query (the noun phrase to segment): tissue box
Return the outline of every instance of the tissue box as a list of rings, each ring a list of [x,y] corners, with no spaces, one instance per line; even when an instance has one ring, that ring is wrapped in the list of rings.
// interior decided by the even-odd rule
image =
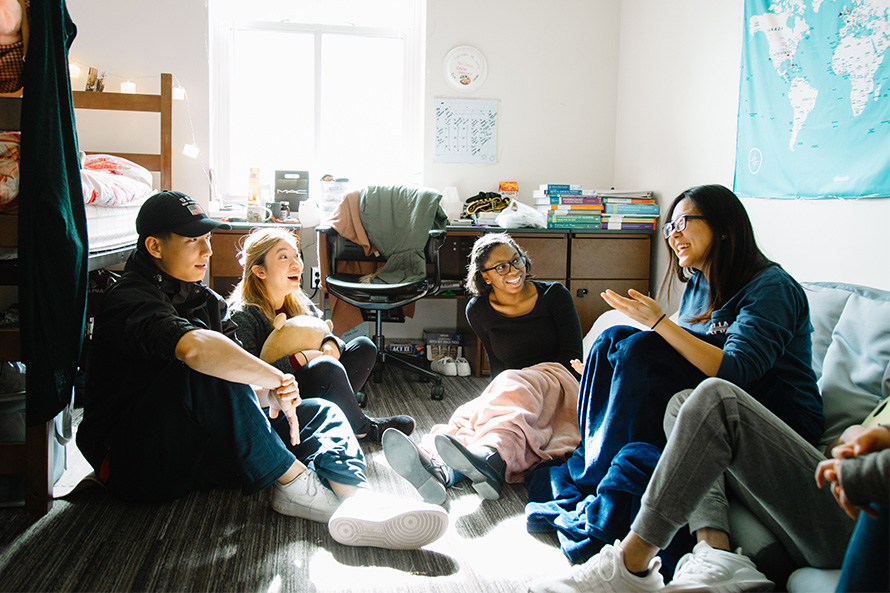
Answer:
[[[424,338],[426,345],[426,351],[427,359],[431,361],[446,357],[450,357],[454,359],[458,358],[462,356],[462,335],[454,330],[444,329],[424,329]]]
[[[413,357],[422,358],[424,355],[425,344],[423,340],[415,339],[395,339],[391,340],[387,339],[385,345],[385,351],[408,355]]]

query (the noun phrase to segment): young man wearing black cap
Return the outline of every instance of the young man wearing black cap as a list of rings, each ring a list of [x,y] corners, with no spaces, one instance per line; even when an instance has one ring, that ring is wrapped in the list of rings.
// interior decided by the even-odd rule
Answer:
[[[84,417],[77,434],[77,445],[111,493],[128,500],[155,501],[175,499],[194,489],[240,482],[245,495],[273,487],[273,508],[284,514],[327,522],[333,538],[343,544],[405,549],[421,547],[441,537],[448,525],[447,515],[439,506],[371,494],[364,473],[364,458],[347,421],[337,406],[320,399],[301,401],[295,379],[243,350],[235,338],[235,325],[229,320],[224,299],[201,283],[211,255],[210,231],[230,226],[209,218],[198,203],[180,192],[163,191],[147,199],[137,216],[138,248],[127,262],[123,276],[104,297],[95,321],[91,359],[88,365]],[[272,424],[263,414],[252,386],[270,390]]]

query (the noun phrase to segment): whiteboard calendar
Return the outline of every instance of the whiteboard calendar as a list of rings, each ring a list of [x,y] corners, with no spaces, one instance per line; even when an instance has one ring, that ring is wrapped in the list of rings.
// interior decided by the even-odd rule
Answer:
[[[436,134],[435,161],[449,163],[495,163],[497,159],[497,126],[498,104],[497,100],[472,99],[436,99]]]

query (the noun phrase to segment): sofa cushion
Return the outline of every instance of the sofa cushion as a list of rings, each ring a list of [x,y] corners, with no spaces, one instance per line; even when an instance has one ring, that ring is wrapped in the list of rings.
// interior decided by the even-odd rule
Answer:
[[[890,396],[890,292],[853,286],[843,309],[831,334],[831,340],[825,352],[819,384],[826,420],[825,430],[821,444],[826,445],[839,435],[848,425],[860,423],[873,410],[884,397]]]
[[[822,376],[822,363],[831,340],[833,331],[848,299],[852,294],[849,290],[840,288],[836,284],[820,283],[802,283],[809,302],[811,324],[814,329],[812,334],[813,366],[817,380]]]

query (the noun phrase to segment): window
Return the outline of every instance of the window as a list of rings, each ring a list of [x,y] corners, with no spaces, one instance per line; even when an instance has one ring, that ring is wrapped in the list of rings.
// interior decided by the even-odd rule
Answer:
[[[420,183],[422,162],[422,96],[423,0],[259,0],[246,6],[231,0],[210,0],[213,113],[211,139],[215,194],[233,202],[246,197],[250,167],[260,167],[261,185],[272,187],[275,170],[309,170],[310,195],[317,195],[317,181],[325,174],[351,179],[351,185]]]

